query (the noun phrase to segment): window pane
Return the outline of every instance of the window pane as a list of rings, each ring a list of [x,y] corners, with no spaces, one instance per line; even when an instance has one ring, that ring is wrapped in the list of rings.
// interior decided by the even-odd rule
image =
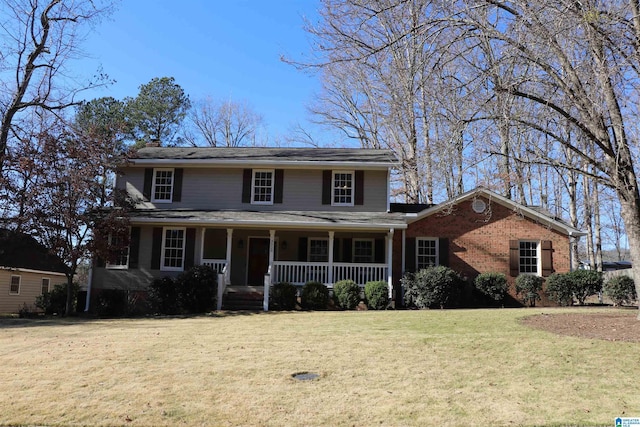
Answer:
[[[44,278],[42,279],[41,292],[43,294],[49,292],[49,288],[50,280],[49,278]]]
[[[373,262],[373,241],[369,240],[354,240],[354,248],[353,261],[356,263],[369,263]]]
[[[521,241],[519,244],[520,249],[519,264],[519,273],[529,273],[538,274],[538,242],[528,241]]]
[[[272,202],[273,172],[271,171],[254,171],[254,176],[253,201],[258,202],[267,203]]]
[[[173,170],[155,170],[154,193],[154,200],[171,200],[172,192],[173,174]]]
[[[328,262],[328,240],[322,239],[311,239],[310,242],[309,257],[309,261],[314,262]]]
[[[352,173],[334,173],[334,187],[333,200],[334,204],[352,204],[353,182],[353,177]]]
[[[422,269],[430,266],[434,266],[438,265],[437,254],[437,239],[417,239],[417,268]]]
[[[112,253],[115,256],[107,264],[108,267],[124,267],[128,266],[129,247],[124,245],[126,241],[125,237],[121,235],[110,235],[110,239],[111,245],[114,249]]]
[[[19,293],[20,285],[20,276],[11,276],[10,293],[14,294],[18,294]]]
[[[184,245],[184,230],[180,229],[166,229],[165,234],[163,266],[169,268],[180,269],[183,267]]]

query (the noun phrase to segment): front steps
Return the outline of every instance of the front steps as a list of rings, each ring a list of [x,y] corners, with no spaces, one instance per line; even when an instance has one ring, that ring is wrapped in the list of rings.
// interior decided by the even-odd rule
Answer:
[[[222,309],[230,311],[263,311],[263,306],[264,294],[263,287],[243,286],[231,286],[226,288],[225,293],[223,296]]]

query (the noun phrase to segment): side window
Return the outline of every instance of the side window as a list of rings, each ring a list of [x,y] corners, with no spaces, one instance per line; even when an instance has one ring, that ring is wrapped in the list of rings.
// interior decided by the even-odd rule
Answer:
[[[185,228],[164,228],[163,233],[161,270],[168,271],[184,271],[185,246]]]
[[[127,269],[129,262],[129,246],[124,247],[125,240],[125,236],[115,234],[109,234],[109,241],[110,245],[117,248],[114,257],[111,261],[106,263],[106,268],[111,269]]]
[[[274,174],[274,170],[267,170],[253,169],[251,204],[273,204]]]
[[[439,247],[437,238],[416,238],[416,266],[417,270],[432,266],[435,266],[439,264]]]
[[[353,263],[374,263],[374,239],[353,239]]]
[[[329,259],[328,254],[328,248],[329,244],[328,239],[309,239],[309,248],[308,253],[310,262],[328,262]]]
[[[533,274],[540,275],[540,262],[539,241],[519,241],[519,273],[524,274]]]
[[[172,202],[172,198],[174,181],[174,168],[154,168],[151,193],[151,202],[169,203]]]
[[[11,294],[18,295],[20,292],[21,276],[19,275],[11,275],[10,289],[9,293]]]
[[[41,285],[41,294],[44,294],[49,292],[50,290],[50,279],[48,278],[42,278]]]
[[[332,188],[332,205],[337,206],[354,206],[354,173],[351,171],[333,171]]]

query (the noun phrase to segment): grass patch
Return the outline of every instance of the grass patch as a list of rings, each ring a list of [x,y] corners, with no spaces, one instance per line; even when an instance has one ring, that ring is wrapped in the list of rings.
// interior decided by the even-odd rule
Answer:
[[[492,425],[550,426],[571,425],[612,425],[615,416],[640,416],[640,390],[634,373],[640,361],[640,344],[564,337],[526,328],[517,321],[523,316],[539,313],[542,309],[495,310],[318,312],[302,312],[179,318],[120,320],[23,320],[18,324],[12,319],[0,320],[0,409],[0,425],[274,425]],[[293,373],[314,372],[320,376],[312,381],[295,380]]]

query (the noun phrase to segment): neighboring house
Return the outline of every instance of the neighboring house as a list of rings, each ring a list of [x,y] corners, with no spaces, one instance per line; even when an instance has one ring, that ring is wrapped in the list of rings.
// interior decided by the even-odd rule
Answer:
[[[555,272],[568,272],[571,268],[570,241],[586,234],[535,208],[525,206],[483,188],[477,188],[444,203],[427,208],[417,213],[407,213],[408,228],[395,238],[394,253],[403,253],[394,260],[394,272],[415,271],[428,265],[446,265],[470,280],[483,272],[499,272],[505,274],[510,284],[509,294],[515,298],[514,279],[520,274],[534,274],[545,277]],[[543,305],[550,303],[543,294]],[[395,280],[399,282],[400,274],[395,274]]]
[[[60,283],[66,283],[65,268],[64,264],[30,236],[4,229],[0,229],[0,313],[17,313],[25,306],[31,311],[36,311],[35,302],[37,297],[45,292],[52,290],[53,286]]]
[[[264,283],[288,282],[300,285],[313,280],[332,286],[338,280],[351,279],[360,285],[372,280],[387,281],[390,296],[400,302],[400,278],[403,272],[431,264],[446,264],[471,278],[481,271],[502,271],[514,278],[525,267],[509,265],[510,259],[527,264],[526,273],[546,275],[551,271],[569,271],[569,237],[583,234],[561,222],[481,188],[438,206],[391,204],[391,170],[398,165],[396,157],[389,150],[292,148],[172,148],[142,147],[120,170],[116,185],[137,201],[130,218],[130,246],[111,264],[99,264],[93,269],[91,287],[94,291],[109,288],[144,290],[154,278],[176,275],[194,265],[207,264],[220,273],[224,286],[261,288]],[[551,252],[551,264],[546,263]]]

